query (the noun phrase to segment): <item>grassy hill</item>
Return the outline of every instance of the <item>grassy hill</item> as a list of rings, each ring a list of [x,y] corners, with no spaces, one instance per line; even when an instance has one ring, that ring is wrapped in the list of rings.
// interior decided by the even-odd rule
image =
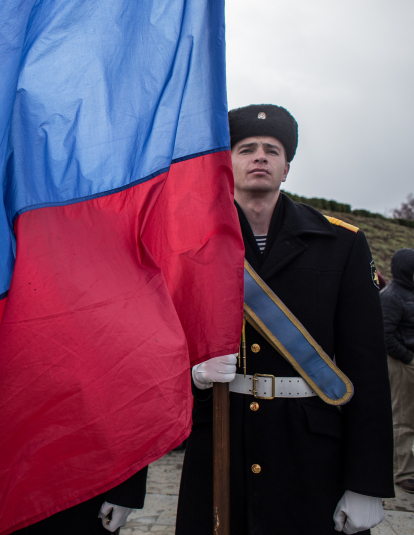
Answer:
[[[414,248],[414,228],[402,226],[392,223],[388,220],[360,216],[350,213],[336,212],[325,210],[320,210],[323,214],[340,219],[344,221],[360,228],[365,234],[372,252],[375,264],[388,283],[391,279],[390,262],[395,251],[401,248]]]

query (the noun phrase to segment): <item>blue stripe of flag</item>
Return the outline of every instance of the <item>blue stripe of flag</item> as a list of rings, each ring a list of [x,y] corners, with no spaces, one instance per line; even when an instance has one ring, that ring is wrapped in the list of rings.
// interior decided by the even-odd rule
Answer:
[[[13,262],[9,232],[15,215],[35,207],[69,203],[128,187],[168,169],[172,161],[229,147],[225,77],[224,15],[223,0],[87,0],[41,0],[35,3],[5,0],[0,15],[0,34],[7,28],[18,35],[12,62],[8,43],[0,43],[0,79],[10,81],[7,91],[0,95],[0,110],[11,109],[7,104],[15,99],[7,147],[2,144],[4,207],[0,205],[0,235],[1,241],[0,294],[7,289]],[[2,131],[6,132],[10,116],[6,111],[0,116]],[[13,9],[20,3],[26,7],[20,11]]]

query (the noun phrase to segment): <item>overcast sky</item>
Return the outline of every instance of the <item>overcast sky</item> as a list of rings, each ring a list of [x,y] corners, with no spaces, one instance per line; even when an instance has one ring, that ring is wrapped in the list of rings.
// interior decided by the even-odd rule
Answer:
[[[285,186],[286,190],[300,195],[321,197],[351,204],[353,209],[362,208],[384,213],[400,205],[414,189],[414,76],[413,67],[414,45],[414,0],[226,0],[228,109],[255,103],[273,103],[286,107],[299,123],[299,145]]]

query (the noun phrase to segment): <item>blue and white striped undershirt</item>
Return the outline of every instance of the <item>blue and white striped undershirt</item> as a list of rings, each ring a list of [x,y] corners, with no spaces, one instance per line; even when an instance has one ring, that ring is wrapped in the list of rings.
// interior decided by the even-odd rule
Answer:
[[[262,254],[264,252],[266,244],[267,235],[257,235],[253,236],[255,237],[257,244]]]

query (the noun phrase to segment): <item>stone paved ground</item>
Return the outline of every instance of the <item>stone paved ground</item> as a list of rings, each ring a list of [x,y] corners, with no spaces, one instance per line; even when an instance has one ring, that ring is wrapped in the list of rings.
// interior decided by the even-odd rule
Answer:
[[[383,501],[385,512],[385,519],[381,524],[372,530],[372,535],[414,535],[414,494],[410,494],[403,491],[400,487],[396,486],[395,489],[396,497],[393,499],[387,499]]]
[[[175,521],[179,487],[184,454],[183,452],[171,452],[165,456],[149,466],[149,471],[145,504],[143,510],[136,510],[129,516],[127,525],[121,531],[121,535],[140,535],[143,533],[157,533],[157,535],[174,535],[175,531]]]
[[[179,486],[184,453],[180,452],[172,452],[150,465],[145,506],[142,510],[136,510],[130,515],[128,523],[121,531],[121,535],[140,535],[144,533],[155,533],[159,535],[175,535],[175,520]],[[385,518],[381,524],[372,530],[372,535],[414,535],[414,494],[408,494],[396,486],[396,498],[384,500]]]

